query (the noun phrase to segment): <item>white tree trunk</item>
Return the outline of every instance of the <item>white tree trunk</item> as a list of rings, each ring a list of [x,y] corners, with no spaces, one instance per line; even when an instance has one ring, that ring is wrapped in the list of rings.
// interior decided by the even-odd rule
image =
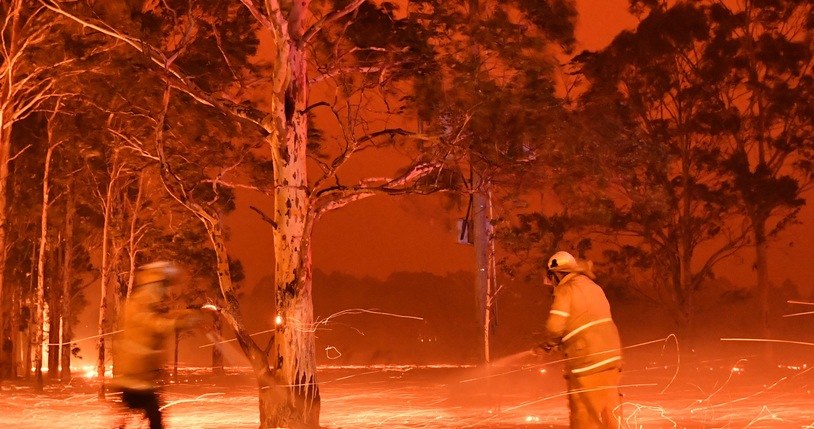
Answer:
[[[6,260],[6,239],[7,219],[6,215],[8,179],[9,173],[9,163],[11,144],[11,127],[6,124],[4,111],[0,108],[0,345],[5,343],[6,337],[5,321],[6,308],[4,271]],[[0,379],[5,372],[11,374],[14,363],[13,353],[9,357],[8,368],[0,368]],[[9,328],[9,337],[13,340],[15,332],[14,325]],[[4,359],[0,358],[0,362],[6,363]],[[3,355],[5,358],[5,352],[0,351]],[[14,306],[10,303],[10,307]]]
[[[10,65],[9,58],[17,52],[20,22],[19,16],[14,16],[15,10],[19,13],[20,1],[14,0],[8,7],[9,18],[11,22],[8,27],[9,33],[4,39],[3,50],[8,52],[0,62],[4,69],[0,75],[0,344],[5,343],[5,302],[4,298],[5,280],[4,274],[7,255],[7,210],[8,188],[11,152],[11,134],[14,115],[14,105],[13,94],[15,83],[15,70]],[[10,337],[15,337],[13,326],[10,330]],[[0,368],[0,375],[4,372]]]
[[[135,273],[137,266],[138,244],[138,226],[139,214],[141,210],[143,201],[143,191],[145,186],[146,170],[143,170],[139,178],[137,195],[130,214],[131,218],[130,223],[128,242],[128,258],[129,262],[126,293],[125,298],[127,300],[132,292],[135,280]]]
[[[61,346],[61,368],[60,379],[67,382],[71,377],[71,343],[72,338],[71,319],[71,303],[72,299],[71,290],[71,286],[73,279],[73,267],[72,263],[74,246],[73,241],[75,206],[75,201],[70,184],[66,188],[67,200],[66,207],[64,240],[63,244],[64,248],[62,275],[62,296],[60,316],[61,320],[60,342]]]
[[[113,168],[103,202],[104,218],[102,236],[102,254],[100,284],[100,298],[98,318],[98,336],[97,375],[100,383],[98,394],[99,400],[104,400],[106,388],[105,381],[105,366],[106,348],[105,333],[108,315],[108,304],[107,293],[110,274],[110,263],[109,234],[110,234],[113,199],[115,184],[118,174],[118,168],[115,155],[114,157]]]
[[[474,229],[475,263],[476,267],[475,282],[478,330],[481,332],[482,362],[488,364],[490,360],[490,340],[489,336],[490,330],[490,282],[491,278],[490,243],[490,207],[488,195],[485,183],[481,183],[481,179],[479,175],[473,173],[472,178],[474,189],[473,207]]]
[[[275,253],[276,307],[278,323],[270,358],[276,385],[286,386],[284,398],[274,398],[261,393],[261,427],[298,426],[319,427],[320,395],[317,383],[315,343],[313,328],[312,286],[310,237],[313,218],[311,199],[308,193],[307,157],[307,109],[308,90],[306,50],[295,42],[288,46],[286,68],[282,67],[279,73],[286,78],[287,86],[273,97],[273,126],[268,138],[274,165],[274,221],[276,225],[273,236]],[[292,3],[288,30],[293,41],[302,36],[310,1],[306,0]]]
[[[53,154],[56,145],[51,145],[46,152],[42,190],[41,217],[40,221],[41,225],[37,265],[36,310],[34,317],[34,336],[33,343],[37,345],[34,352],[35,390],[41,392],[43,387],[43,377],[42,373],[43,353],[41,345],[43,341],[45,294],[45,263],[48,240],[47,234],[48,230],[48,210],[50,203],[49,199],[50,185],[50,167]]]

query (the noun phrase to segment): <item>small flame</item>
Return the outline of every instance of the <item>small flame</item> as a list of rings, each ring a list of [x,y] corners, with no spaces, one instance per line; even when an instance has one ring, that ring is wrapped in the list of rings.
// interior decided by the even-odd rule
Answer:
[[[278,314],[275,318],[275,324],[278,326],[283,324],[283,320],[282,316]]]

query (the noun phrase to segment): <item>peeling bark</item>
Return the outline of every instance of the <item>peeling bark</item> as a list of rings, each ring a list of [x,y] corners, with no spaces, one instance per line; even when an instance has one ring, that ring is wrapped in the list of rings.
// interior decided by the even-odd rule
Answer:
[[[318,427],[321,402],[317,383],[315,342],[313,328],[312,284],[310,239],[313,220],[312,201],[307,192],[307,110],[308,88],[306,51],[302,45],[292,44],[288,48],[285,66],[278,71],[279,81],[288,83],[284,90],[273,95],[273,118],[268,139],[274,163],[274,222],[277,226],[273,233],[275,253],[276,304],[277,314],[282,322],[277,327],[271,353],[276,389],[261,389],[260,427],[299,426]],[[287,29],[293,39],[297,40],[305,32],[304,21],[310,1],[292,3],[292,10]]]

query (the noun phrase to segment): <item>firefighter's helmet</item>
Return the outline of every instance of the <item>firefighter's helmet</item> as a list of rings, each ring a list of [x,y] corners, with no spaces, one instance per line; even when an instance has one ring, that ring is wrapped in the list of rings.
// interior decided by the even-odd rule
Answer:
[[[557,251],[549,260],[547,266],[548,271],[555,272],[566,272],[568,273],[578,271],[579,265],[574,256],[567,252],[563,251]]]
[[[136,273],[135,285],[139,286],[152,283],[160,283],[167,285],[175,281],[178,277],[180,273],[177,267],[172,262],[162,261],[157,261],[141,266]]]

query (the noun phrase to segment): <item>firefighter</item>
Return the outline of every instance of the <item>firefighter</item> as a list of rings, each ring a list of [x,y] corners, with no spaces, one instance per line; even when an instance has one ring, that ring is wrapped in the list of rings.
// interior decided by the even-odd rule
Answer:
[[[603,291],[593,280],[592,264],[588,261],[579,261],[567,252],[559,251],[548,260],[546,284],[554,285],[553,302],[545,327],[545,341],[533,350],[538,354],[557,348],[563,352],[565,359],[565,375],[569,392],[570,428],[619,428],[621,424],[621,402],[619,388],[621,365],[621,346],[617,328],[612,319],[609,303]]]
[[[126,303],[119,322],[120,331],[114,339],[113,360],[114,377],[111,383],[114,389],[121,392],[122,402],[125,408],[135,411],[142,411],[149,420],[150,429],[163,429],[158,393],[162,367],[165,362],[168,339],[174,337],[176,331],[189,330],[201,323],[203,319],[197,312],[188,310],[169,312],[166,305],[169,287],[178,281],[179,273],[174,264],[167,262],[156,262],[140,267],[137,272],[133,291]]]

